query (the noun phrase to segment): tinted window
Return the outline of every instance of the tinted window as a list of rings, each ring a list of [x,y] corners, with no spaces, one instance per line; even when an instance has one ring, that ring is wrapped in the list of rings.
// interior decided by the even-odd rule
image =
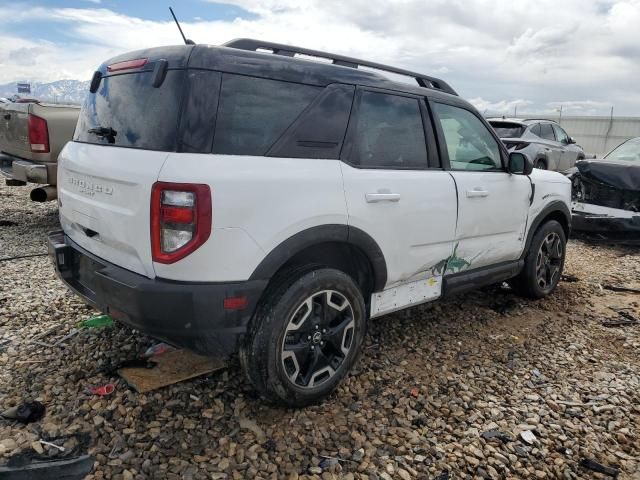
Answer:
[[[427,155],[424,131],[418,99],[375,92],[363,91],[360,97],[356,117],[353,123],[352,147],[349,156],[349,161],[355,165],[373,168],[427,168]]]
[[[336,84],[327,86],[324,91],[297,120],[268,152],[268,156],[296,158],[315,158],[338,159],[345,135],[351,109],[355,87],[350,85],[342,85]]]
[[[188,94],[185,99],[181,119],[181,139],[179,150],[183,152],[200,153],[211,153],[212,147],[216,113],[222,73],[205,70],[188,70],[187,81],[187,90]]]
[[[435,103],[435,110],[436,115],[442,127],[447,147],[451,168],[457,170],[490,170],[502,168],[500,149],[497,142],[483,123],[470,111],[461,108]]]
[[[146,72],[109,76],[103,78],[96,93],[89,93],[81,110],[74,136],[75,141],[156,150],[171,151],[175,150],[176,142],[178,117],[181,101],[185,74],[183,70],[169,70],[162,85],[158,88],[151,86],[153,72]],[[107,129],[108,134],[100,135],[89,133],[90,129]]]
[[[540,137],[549,140],[555,141],[555,137],[553,131],[552,125],[550,124],[540,124],[541,130]]]
[[[531,128],[531,132],[537,136],[540,137],[541,135],[541,128],[540,124],[536,124]]]
[[[560,127],[556,125],[552,125],[555,132],[555,136],[556,136],[558,142],[565,144],[568,144],[568,136],[564,130]]]
[[[237,75],[223,74],[214,138],[213,152],[224,154],[264,155],[268,150],[320,92],[323,88],[299,84]]]
[[[500,138],[518,138],[524,133],[525,127],[519,124],[516,124],[504,122],[498,122],[493,121],[489,122],[496,132]]]

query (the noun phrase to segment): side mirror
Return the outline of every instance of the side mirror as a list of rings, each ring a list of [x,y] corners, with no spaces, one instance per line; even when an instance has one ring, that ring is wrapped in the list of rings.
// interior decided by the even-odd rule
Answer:
[[[517,152],[511,152],[509,155],[508,167],[508,171],[513,174],[531,175],[533,169],[533,164],[529,158],[525,155],[521,153]]]
[[[569,137],[568,140],[568,144],[574,144],[576,143],[575,139],[574,139],[571,137]]]

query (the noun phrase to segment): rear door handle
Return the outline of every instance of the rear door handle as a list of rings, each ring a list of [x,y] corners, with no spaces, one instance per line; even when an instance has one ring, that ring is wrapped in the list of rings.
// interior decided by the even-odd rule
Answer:
[[[467,190],[466,193],[467,198],[473,198],[486,197],[489,195],[489,191],[488,191],[477,187],[472,190]]]
[[[396,193],[366,193],[365,198],[367,203],[390,202],[399,202],[400,198],[400,194]]]

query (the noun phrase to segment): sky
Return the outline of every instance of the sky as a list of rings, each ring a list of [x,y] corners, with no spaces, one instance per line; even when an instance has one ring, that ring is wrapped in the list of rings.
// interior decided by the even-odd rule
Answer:
[[[29,80],[45,82],[64,79],[88,80],[97,66],[110,57],[139,48],[182,43],[167,7],[172,4],[187,36],[198,43],[220,44],[237,37],[250,37],[338,53],[414,70],[446,80],[460,95],[473,103],[482,112],[501,114],[556,111],[561,107],[567,115],[608,115],[613,106],[615,115],[640,116],[640,0],[227,0],[225,4],[206,0],[144,0],[0,0],[0,83]]]

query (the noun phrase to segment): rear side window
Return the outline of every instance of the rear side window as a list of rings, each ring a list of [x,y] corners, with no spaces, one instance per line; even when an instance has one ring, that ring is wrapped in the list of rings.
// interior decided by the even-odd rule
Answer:
[[[553,129],[551,124],[540,124],[541,130],[540,137],[545,139],[554,141],[556,140],[554,134]]]
[[[169,70],[164,81],[158,89],[152,86],[153,71],[108,76],[103,78],[96,93],[89,93],[81,110],[73,139],[80,142],[164,151],[174,151],[176,147],[177,127],[185,74],[184,70]]]
[[[265,155],[269,149],[314,99],[322,91],[321,87],[229,74],[223,74],[215,129],[213,149],[213,153],[239,155]]]
[[[363,91],[360,96],[355,120],[352,125],[353,131],[350,135],[351,143],[351,150],[348,155],[349,163],[366,168],[411,169],[420,168],[427,168],[427,153],[423,123],[418,100],[414,98],[369,91]]]
[[[539,137],[541,136],[541,128],[540,124],[536,124],[531,128],[531,132],[535,135]]]

